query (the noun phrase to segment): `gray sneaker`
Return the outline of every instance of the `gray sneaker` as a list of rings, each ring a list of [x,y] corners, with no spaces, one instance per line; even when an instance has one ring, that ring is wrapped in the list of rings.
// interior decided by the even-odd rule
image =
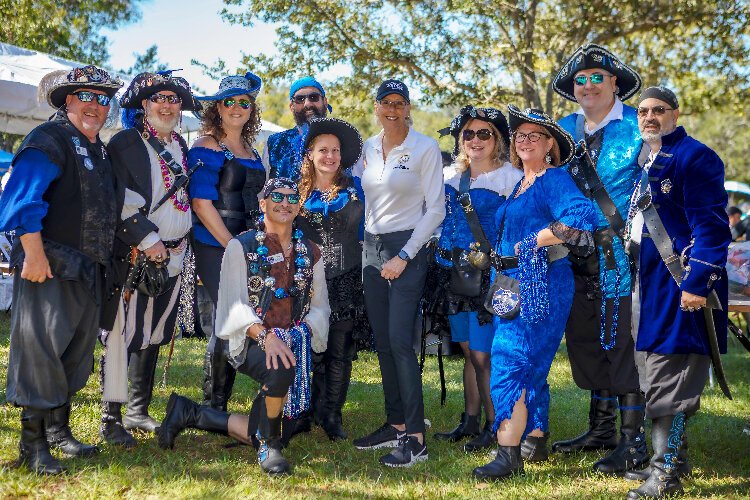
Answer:
[[[428,453],[426,445],[419,443],[418,439],[414,436],[405,436],[400,439],[399,446],[390,453],[380,458],[379,460],[381,464],[391,467],[410,467],[416,463],[428,460]]]
[[[359,449],[375,449],[387,447],[395,447],[399,446],[399,440],[407,433],[399,431],[390,424],[386,422],[385,424],[375,431],[368,435],[353,441],[354,446]]]

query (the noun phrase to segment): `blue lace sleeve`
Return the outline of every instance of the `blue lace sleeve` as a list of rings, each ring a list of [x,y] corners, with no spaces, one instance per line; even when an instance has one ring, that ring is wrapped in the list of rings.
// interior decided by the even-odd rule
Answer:
[[[547,172],[544,177],[554,172],[552,177],[545,187],[549,188],[549,205],[554,221],[548,226],[554,235],[563,241],[566,246],[576,255],[585,256],[591,254],[594,250],[593,232],[595,219],[595,213],[593,203],[581,193],[567,172],[559,170]]]

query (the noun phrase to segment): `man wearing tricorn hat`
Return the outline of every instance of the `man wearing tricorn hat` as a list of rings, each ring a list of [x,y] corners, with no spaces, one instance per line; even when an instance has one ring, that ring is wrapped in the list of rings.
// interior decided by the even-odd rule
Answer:
[[[183,276],[183,263],[187,250],[187,236],[192,224],[189,199],[183,183],[186,173],[187,145],[175,130],[180,123],[182,111],[200,109],[187,81],[168,72],[152,73],[145,72],[134,78],[121,100],[126,129],[115,135],[108,146],[118,181],[120,210],[115,245],[117,275],[120,283],[126,283],[127,263],[136,260],[131,270],[148,260],[141,268],[154,270],[163,280],[157,290],[141,286],[134,290],[127,289],[121,294],[117,291],[108,298],[103,327],[111,332],[103,337],[106,348],[102,361],[104,395],[101,435],[108,442],[128,447],[137,444],[127,430],[132,429],[154,432],[159,424],[147,414],[152,395],[159,348],[170,341],[175,330],[181,285],[186,288],[187,273]],[[127,414],[121,417],[121,403],[128,401]],[[127,381],[130,389],[124,394]]]
[[[585,141],[587,153],[576,157],[566,166],[580,189],[596,202],[598,217],[595,234],[597,252],[587,259],[574,260],[575,296],[566,330],[566,341],[574,380],[579,387],[591,391],[589,429],[578,438],[553,443],[553,451],[564,453],[592,449],[611,449],[615,450],[594,465],[595,470],[606,473],[615,473],[640,466],[648,460],[644,429],[644,398],[641,392],[631,330],[631,264],[623,244],[629,200],[639,175],[643,146],[638,129],[635,109],[622,103],[635,94],[642,84],[639,75],[607,49],[596,44],[588,44],[577,49],[555,77],[552,87],[558,94],[581,105],[578,111],[562,119],[560,123],[578,142]],[[620,437],[616,427],[618,402],[621,416]]]
[[[674,93],[663,86],[648,87],[641,93],[637,110],[639,127],[644,141],[651,149],[633,200],[631,241],[638,244],[641,310],[636,347],[645,353],[646,411],[652,422],[651,432],[653,451],[650,466],[642,471],[628,471],[625,478],[646,480],[640,487],[629,492],[627,498],[659,498],[683,492],[679,477],[691,473],[687,458],[686,422],[699,410],[701,393],[708,379],[709,364],[713,361],[718,383],[729,397],[718,354],[726,351],[728,282],[725,267],[731,235],[725,210],[728,199],[724,186],[724,165],[716,153],[687,134],[683,127],[678,127],[679,103]]]
[[[110,102],[123,82],[93,65],[67,72],[54,72],[44,77],[39,92],[48,87],[47,102],[58,111],[49,121],[37,127],[24,139],[13,160],[13,173],[0,200],[0,231],[15,231],[17,238],[11,254],[11,268],[15,270],[6,398],[21,409],[20,459],[38,474],[58,474],[65,469],[50,454],[50,445],[70,456],[89,456],[98,452],[96,447],[81,443],[73,437],[69,424],[72,397],[85,385],[93,367],[93,355],[99,323],[106,271],[110,263],[116,223],[115,184],[109,156],[98,135],[110,111]]]

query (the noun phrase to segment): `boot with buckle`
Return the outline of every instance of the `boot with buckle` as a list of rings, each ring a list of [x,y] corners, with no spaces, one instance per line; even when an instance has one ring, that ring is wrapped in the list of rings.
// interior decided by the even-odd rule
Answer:
[[[652,498],[657,499],[682,495],[683,489],[678,472],[679,454],[685,430],[685,414],[681,412],[676,415],[671,415],[657,418],[653,420],[652,431],[652,444],[654,452],[650,465],[650,475],[642,485],[629,491],[627,495],[628,499]]]
[[[649,457],[646,442],[644,423],[645,415],[645,397],[639,392],[632,392],[619,397],[621,421],[620,441],[615,449],[608,455],[596,462],[593,467],[595,471],[607,474],[620,474],[631,469],[638,469],[649,462]]]

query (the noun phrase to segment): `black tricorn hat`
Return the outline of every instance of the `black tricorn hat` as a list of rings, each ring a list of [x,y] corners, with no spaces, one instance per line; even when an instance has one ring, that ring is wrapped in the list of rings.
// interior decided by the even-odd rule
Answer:
[[[574,79],[577,72],[588,69],[602,69],[617,77],[616,82],[618,89],[617,95],[623,102],[637,93],[642,84],[639,74],[629,66],[620,61],[618,57],[607,49],[599,45],[590,43],[579,47],[562,67],[552,82],[553,90],[567,99],[577,103],[574,93]]]
[[[162,91],[172,91],[182,99],[182,105],[181,109],[185,111],[198,111],[202,109],[201,104],[196,100],[192,94],[190,85],[184,78],[172,76],[172,71],[164,71],[154,73],[148,72],[140,73],[134,77],[120,101],[121,107],[127,109],[143,109],[142,100],[148,98],[152,95]]]
[[[476,107],[468,105],[461,108],[457,116],[452,121],[449,127],[438,131],[442,136],[449,134],[454,137],[455,143],[453,153],[454,158],[458,155],[460,138],[459,135],[461,131],[471,119],[476,119],[484,121],[492,124],[500,133],[507,149],[510,144],[510,132],[508,124],[504,114],[500,110],[493,108]]]
[[[508,105],[509,119],[511,131],[515,132],[519,126],[526,122],[544,127],[556,141],[560,150],[560,165],[567,164],[572,158],[575,151],[575,144],[572,136],[553,120],[551,117],[541,110],[533,108],[527,108],[523,111],[514,105]]]
[[[351,124],[343,120],[336,118],[329,117],[325,118],[317,118],[310,121],[309,126],[304,145],[304,149],[307,150],[317,136],[324,134],[329,134],[334,135],[339,139],[341,147],[341,169],[347,169],[353,166],[359,159],[361,155],[363,146],[362,138],[357,129]]]

